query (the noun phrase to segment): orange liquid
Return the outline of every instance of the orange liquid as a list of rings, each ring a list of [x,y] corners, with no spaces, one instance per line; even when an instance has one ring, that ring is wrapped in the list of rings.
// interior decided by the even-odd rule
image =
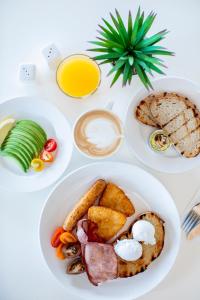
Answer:
[[[83,55],[73,55],[60,62],[62,63],[58,66],[57,73],[57,82],[61,90],[68,95],[72,97],[81,98],[91,94],[98,88],[100,81],[100,70],[96,62],[87,56]]]

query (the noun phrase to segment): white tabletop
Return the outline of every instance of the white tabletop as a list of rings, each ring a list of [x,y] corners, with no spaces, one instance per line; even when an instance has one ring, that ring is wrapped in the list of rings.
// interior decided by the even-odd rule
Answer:
[[[20,0],[16,1],[8,0],[1,0],[0,5],[0,35],[1,39],[0,56],[0,101],[21,95],[39,95],[56,104],[69,119],[72,123],[78,114],[88,108],[99,107],[104,107],[108,100],[115,100],[117,109],[123,112],[136,91],[141,85],[135,77],[132,86],[122,89],[120,83],[109,89],[110,79],[105,78],[107,68],[103,68],[103,83],[97,94],[90,98],[81,102],[67,98],[57,88],[54,78],[54,73],[50,72],[41,54],[41,49],[51,42],[56,44],[64,56],[73,53],[83,51],[88,48],[87,41],[95,38],[97,26],[101,17],[108,17],[108,13],[117,7],[123,16],[127,15],[128,9],[136,10],[139,3],[146,12],[154,9],[158,13],[153,30],[158,31],[167,27],[170,31],[165,43],[169,49],[177,52],[175,57],[166,59],[169,68],[166,74],[184,76],[200,83],[200,65],[199,61],[200,49],[200,20],[199,16],[200,4],[199,0],[170,0],[166,1],[154,0],[143,0],[139,1],[125,0],[83,0],[61,0],[57,1],[49,0]],[[41,256],[38,239],[38,222],[43,204],[51,188],[33,194],[12,193],[12,182],[10,191],[0,190],[0,232],[1,236],[0,265],[0,300],[43,300],[64,299],[79,300],[69,295],[70,291],[62,287],[48,270]],[[187,242],[183,237],[179,255],[173,269],[163,282],[150,293],[140,298],[145,300],[166,299],[172,298],[198,300],[199,294],[200,261],[199,256],[200,244]],[[149,169],[142,165],[129,151],[125,144],[111,160],[118,160],[137,164],[146,169],[162,181],[171,193],[181,215],[185,207],[199,187],[200,169],[177,175],[166,175]],[[18,67],[19,63],[35,63],[37,67],[37,80],[34,84],[24,85],[18,81]],[[91,161],[74,151],[72,160],[66,173]]]

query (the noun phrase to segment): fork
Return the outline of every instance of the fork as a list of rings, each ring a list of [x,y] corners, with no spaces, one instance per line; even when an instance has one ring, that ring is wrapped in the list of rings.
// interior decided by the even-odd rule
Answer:
[[[200,205],[198,204],[194,206],[187,214],[184,218],[182,223],[182,227],[186,234],[187,236],[191,230],[197,225],[200,223],[200,216],[195,209],[197,205]]]

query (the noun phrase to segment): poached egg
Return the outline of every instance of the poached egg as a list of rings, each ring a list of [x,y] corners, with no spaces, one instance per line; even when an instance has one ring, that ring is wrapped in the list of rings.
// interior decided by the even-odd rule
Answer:
[[[155,232],[155,227],[149,222],[145,220],[139,220],[133,224],[132,229],[132,234],[134,239],[141,242],[144,242],[144,244],[156,245]]]
[[[116,244],[114,245],[114,249],[117,255],[122,259],[126,261],[134,261],[138,259],[142,256],[142,246],[137,240],[133,239],[126,239],[122,240],[118,240]]]

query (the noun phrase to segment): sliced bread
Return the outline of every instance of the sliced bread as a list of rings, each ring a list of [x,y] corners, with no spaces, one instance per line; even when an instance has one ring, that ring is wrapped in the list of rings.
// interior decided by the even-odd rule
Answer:
[[[142,100],[141,100],[139,104],[136,108],[136,113],[135,111],[136,117],[137,119],[144,124],[147,125],[155,127],[157,127],[159,126],[154,120],[149,107],[153,98],[153,95],[150,95],[148,96]]]
[[[173,143],[175,144],[184,138],[189,134],[196,129],[197,129],[200,124],[200,119],[195,117],[191,119],[186,123],[186,124],[182,126],[176,131],[170,135],[170,137]]]
[[[157,94],[156,96],[151,102],[150,106],[150,110],[152,114],[155,121],[162,127],[166,125],[168,123],[174,118],[181,113],[186,109],[187,109],[187,105],[184,99],[184,97],[180,96],[179,96],[175,93],[171,93],[163,92],[165,93]]]
[[[181,140],[176,144],[175,145],[176,149],[185,157],[190,158],[197,156],[200,152],[200,128],[198,127],[197,129],[191,132],[191,133]]]

